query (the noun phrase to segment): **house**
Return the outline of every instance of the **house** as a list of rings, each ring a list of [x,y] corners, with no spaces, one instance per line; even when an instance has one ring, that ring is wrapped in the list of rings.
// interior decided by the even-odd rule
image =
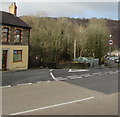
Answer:
[[[0,50],[3,52],[0,52],[2,56],[2,64],[0,65],[0,69],[5,70],[19,70],[28,69],[29,47],[30,31],[31,27],[18,17],[17,16],[17,7],[15,3],[12,3],[9,7],[9,14],[8,12],[0,11],[1,16],[2,14],[2,19],[0,23],[1,29],[0,47]]]

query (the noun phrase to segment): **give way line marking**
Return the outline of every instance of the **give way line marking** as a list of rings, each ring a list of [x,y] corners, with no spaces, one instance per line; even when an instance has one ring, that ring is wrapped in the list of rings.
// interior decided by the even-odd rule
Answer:
[[[79,102],[86,101],[84,100],[89,100],[94,98],[96,97],[87,97],[89,98],[85,98],[77,100],[67,102],[63,103],[61,103],[53,105],[43,107],[30,110],[20,112],[9,114],[12,115],[18,115],[22,114],[36,111],[40,110],[47,109],[51,108],[65,105],[74,103]]]

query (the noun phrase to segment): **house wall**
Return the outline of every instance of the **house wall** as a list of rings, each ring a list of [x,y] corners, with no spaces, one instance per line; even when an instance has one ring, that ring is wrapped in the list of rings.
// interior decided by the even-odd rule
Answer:
[[[2,46],[0,46],[0,69],[2,69]],[[2,31],[0,30],[0,43],[1,44],[2,35]],[[0,23],[0,29],[2,28],[2,25]],[[1,15],[0,18],[1,20]]]
[[[10,70],[19,70],[28,69],[28,59],[29,43],[29,37],[30,29],[24,28],[13,26],[6,25],[2,25],[2,28],[6,27],[9,28],[9,33],[8,42],[6,43],[2,43],[1,40],[0,43],[1,43],[0,48],[2,48],[2,50],[8,50],[7,57],[7,69]],[[13,51],[15,50],[22,50],[22,61],[20,62],[13,62]],[[21,42],[17,43],[14,42],[15,36],[15,30],[17,29],[21,29],[22,31],[21,38]],[[0,65],[0,69],[2,69],[2,65]]]
[[[0,46],[0,69],[2,69],[2,46]]]
[[[7,44],[20,45],[28,45],[28,40],[29,42],[28,38],[29,40],[29,29],[25,28],[18,27],[14,26],[2,25],[2,29],[3,28],[5,27],[9,29],[9,35],[8,42],[6,43],[1,43],[3,44]],[[21,38],[21,42],[20,43],[16,43],[14,42],[15,38],[15,31],[16,29],[20,29],[22,31]]]
[[[19,70],[28,69],[28,45],[2,45],[2,50],[8,50],[7,57],[7,69],[12,70]],[[15,50],[22,50],[22,61],[20,62],[13,62],[13,51]]]

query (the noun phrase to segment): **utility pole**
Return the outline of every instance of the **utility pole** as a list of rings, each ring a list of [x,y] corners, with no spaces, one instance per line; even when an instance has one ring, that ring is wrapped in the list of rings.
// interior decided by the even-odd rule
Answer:
[[[74,39],[74,61],[76,58],[76,39]]]

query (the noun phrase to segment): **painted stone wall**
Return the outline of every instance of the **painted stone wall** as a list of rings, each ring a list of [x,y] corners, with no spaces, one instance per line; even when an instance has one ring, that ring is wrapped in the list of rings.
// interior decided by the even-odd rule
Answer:
[[[12,70],[17,70],[28,69],[28,45],[2,45],[2,50],[7,50],[8,51],[7,56],[7,69]],[[22,61],[18,62],[13,62],[13,51],[15,50],[22,50]]]

